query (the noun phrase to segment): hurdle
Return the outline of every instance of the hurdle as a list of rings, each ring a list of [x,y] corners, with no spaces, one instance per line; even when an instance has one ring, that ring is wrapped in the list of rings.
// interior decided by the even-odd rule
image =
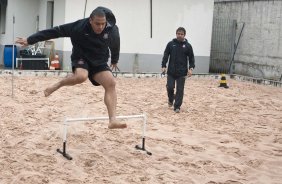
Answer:
[[[57,152],[63,155],[66,159],[71,160],[72,160],[72,157],[66,152],[67,136],[67,129],[68,125],[72,122],[84,121],[95,120],[109,120],[109,117],[88,117],[84,118],[65,118],[63,125],[64,125],[63,138],[63,146],[62,150],[58,149],[57,148]],[[147,118],[146,114],[142,114],[138,115],[134,115],[122,116],[117,116],[116,119],[132,119],[134,118],[139,119],[143,119],[142,139],[142,146],[137,145],[134,147],[138,150],[145,151],[148,155],[152,155],[152,153],[146,150],[145,147],[145,137],[146,132]]]

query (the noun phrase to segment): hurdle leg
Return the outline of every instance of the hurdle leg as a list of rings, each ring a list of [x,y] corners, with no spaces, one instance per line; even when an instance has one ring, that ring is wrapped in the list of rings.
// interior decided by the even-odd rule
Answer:
[[[66,152],[66,141],[64,141],[63,144],[63,150],[62,151],[59,149],[57,149],[57,152],[61,154],[66,158],[69,160],[72,160],[72,157],[68,154]]]
[[[68,154],[66,152],[66,146],[67,140],[66,142],[67,134],[67,120],[65,120],[64,125],[64,135],[63,140],[64,138],[63,143],[63,150],[62,151],[59,149],[57,149],[57,152],[61,154],[66,158],[69,160],[72,160],[72,157]]]
[[[152,153],[146,150],[145,147],[145,133],[146,129],[147,119],[146,115],[144,114],[143,119],[144,121],[143,122],[143,126],[142,141],[142,147],[141,147],[138,145],[137,145],[134,147],[138,150],[147,151],[145,152],[149,155],[152,155]]]

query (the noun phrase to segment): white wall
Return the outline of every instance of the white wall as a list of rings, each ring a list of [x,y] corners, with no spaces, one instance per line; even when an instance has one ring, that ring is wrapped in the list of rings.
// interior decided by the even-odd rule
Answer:
[[[39,0],[38,11],[39,9],[38,15],[39,13],[39,30],[41,30],[45,29],[46,25],[47,17],[46,19],[47,9],[47,1],[49,0]]]
[[[167,42],[174,38],[176,29],[180,26],[185,27],[187,31],[187,38],[194,48],[195,55],[206,56],[210,56],[211,35],[212,29],[213,7],[213,0],[177,0],[173,1],[169,0],[153,0],[153,38],[150,37],[150,0],[121,0],[117,1],[109,0],[99,0],[91,1],[87,0],[86,17],[98,6],[104,6],[112,10],[116,17],[118,26],[119,26],[121,38],[121,53],[135,53],[158,54],[162,54]],[[66,3],[66,21],[69,22],[74,21],[83,17],[83,13],[85,0],[78,4],[76,0],[68,0]],[[71,48],[70,41],[65,41],[65,49],[70,50]]]
[[[31,33],[36,31],[36,16],[38,15],[39,1],[37,0],[8,0],[7,10],[6,21],[6,30],[4,35],[3,33],[0,37],[1,44],[5,45],[6,44],[12,44],[13,42],[13,15],[15,16],[14,33],[14,37],[25,37],[29,35]]]
[[[185,27],[187,31],[187,38],[192,45],[196,56],[200,56],[209,57],[210,53],[212,25],[213,11],[213,0],[152,0],[153,4],[153,33],[151,39],[150,30],[150,0],[94,0],[87,0],[86,17],[89,17],[90,13],[98,6],[104,6],[110,8],[115,14],[120,31],[121,39],[121,54],[125,53],[132,54],[138,53],[145,55],[155,54],[161,56],[167,43],[174,38],[176,29],[180,26]],[[75,21],[83,18],[84,12],[85,0],[8,0],[7,17],[7,26],[6,34],[0,36],[0,41],[2,45],[8,44],[12,44],[12,16],[14,13],[16,17],[15,32],[15,37],[18,36],[26,37],[36,32],[36,16],[40,15],[39,29],[41,30],[46,28],[47,1],[54,1],[54,26]],[[63,59],[69,60],[69,55],[72,49],[72,45],[69,38],[55,39],[55,50],[64,51]]]
[[[66,11],[65,0],[54,0],[54,13],[53,26],[57,26],[65,23],[65,13]],[[64,41],[67,39],[61,38],[54,40],[55,44],[55,49],[58,50],[65,50],[64,45]]]
[[[13,40],[17,37],[27,37],[32,34],[36,32],[37,28],[37,17],[39,14],[39,30],[42,30],[46,28],[47,1],[54,1],[54,25],[59,25],[65,23],[65,0],[8,0],[7,8],[6,21],[6,29],[5,34],[0,34],[0,45],[2,45],[2,49],[0,46],[0,65],[3,64],[3,45],[13,44]],[[55,40],[55,48],[58,50],[63,50],[63,44],[64,38]],[[15,24],[13,24],[13,14],[15,17]],[[13,26],[14,28],[14,36],[13,33]]]
[[[121,53],[136,53],[159,54],[163,53],[164,48],[168,41],[175,37],[175,31],[177,27],[182,26],[186,28],[187,32],[187,39],[193,44],[195,55],[209,56],[210,50],[213,10],[213,0],[153,0],[153,37],[150,39],[150,0],[121,0],[117,1],[107,0],[88,1],[86,12],[86,18],[98,6],[104,6],[110,8],[115,14],[120,31],[121,39]],[[41,30],[46,28],[46,18],[47,0],[8,0],[6,34],[1,36],[0,40],[3,45],[12,43],[12,17],[14,13],[16,18],[15,29],[15,36],[21,36],[26,37],[36,31],[36,17],[40,14],[39,29]],[[74,21],[83,18],[84,10],[85,0],[79,2],[76,0],[54,0],[54,26]],[[59,39],[55,41],[56,43],[56,49],[68,51],[72,49],[71,43],[69,39]]]
[[[95,7],[100,6],[104,6],[111,9],[115,15],[120,32],[121,40],[121,53],[153,53],[156,51],[152,45],[153,39],[150,38],[150,0],[145,0],[141,1],[137,0],[123,0],[119,2],[115,2],[108,0],[100,0],[96,1],[89,2],[87,7],[94,7],[91,9],[86,9],[89,15]]]
[[[0,36],[0,41],[2,45],[8,44],[12,44],[13,40],[13,15],[15,16],[14,33],[15,40],[17,36],[18,37],[27,37],[32,34],[36,32],[37,25],[36,20],[39,14],[39,30],[42,30],[46,28],[47,1],[51,0],[8,0],[6,23],[6,32]],[[64,24],[65,20],[65,0],[54,0],[55,5],[54,16],[54,25]]]
[[[82,19],[84,14],[85,0],[81,0],[79,4],[77,1],[78,0],[67,0],[65,3],[65,16],[64,14],[65,19],[65,23],[68,23],[76,21],[79,19]],[[65,40],[64,38],[64,43],[63,43],[65,52],[66,51],[71,51],[72,49],[72,45],[70,39],[66,38]]]
[[[4,65],[4,45],[11,45],[16,38],[17,37],[26,37],[32,33],[36,31],[36,16],[38,15],[39,1],[37,0],[8,0],[7,4],[6,15],[6,27],[5,34],[0,34],[0,65]],[[15,22],[13,25],[13,15],[15,18]]]

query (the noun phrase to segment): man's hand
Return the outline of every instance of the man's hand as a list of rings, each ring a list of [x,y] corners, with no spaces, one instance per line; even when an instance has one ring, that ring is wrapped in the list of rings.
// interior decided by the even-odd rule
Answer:
[[[162,73],[163,75],[166,74],[166,70],[167,72],[166,68],[163,67],[161,70],[162,70]]]
[[[191,77],[192,76],[193,68],[190,68],[188,71],[188,77]]]
[[[112,71],[120,71],[120,70],[117,65],[117,63],[115,64],[111,64],[110,67]]]
[[[29,45],[27,41],[27,38],[25,38],[17,37],[17,40],[15,42],[16,44],[20,44],[22,46],[28,46]]]

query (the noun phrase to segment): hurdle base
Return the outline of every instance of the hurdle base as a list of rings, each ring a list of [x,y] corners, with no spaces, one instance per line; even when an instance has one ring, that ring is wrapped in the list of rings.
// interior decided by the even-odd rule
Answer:
[[[139,150],[146,151],[146,152],[148,155],[152,155],[152,153],[146,150],[145,147],[145,137],[143,137],[142,140],[142,147],[141,147],[138,145],[135,146],[135,148]]]
[[[62,151],[59,149],[57,149],[57,152],[62,154],[66,159],[71,160],[72,160],[72,157],[68,154],[66,152]]]
[[[148,151],[144,148],[139,146],[140,145],[136,145],[135,147],[137,150],[141,150],[146,152],[148,155],[152,155],[152,153]]]

